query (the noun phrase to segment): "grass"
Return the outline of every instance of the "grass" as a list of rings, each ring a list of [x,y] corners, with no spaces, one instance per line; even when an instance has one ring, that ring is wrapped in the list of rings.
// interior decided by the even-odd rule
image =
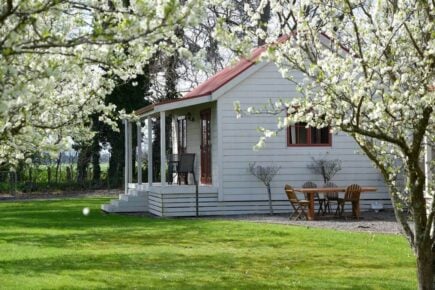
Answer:
[[[416,283],[414,258],[404,238],[393,235],[342,232],[291,226],[205,219],[164,219],[102,214],[98,209],[100,204],[109,201],[103,197],[52,201],[0,202],[0,289],[205,289],[416,289]],[[81,211],[85,206],[91,209],[90,215],[84,216]]]

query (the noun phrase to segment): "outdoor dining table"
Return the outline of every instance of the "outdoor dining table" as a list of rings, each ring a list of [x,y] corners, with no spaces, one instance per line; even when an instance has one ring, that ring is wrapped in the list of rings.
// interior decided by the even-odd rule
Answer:
[[[346,187],[323,187],[325,188],[319,187],[321,188],[295,188],[293,189],[297,192],[301,192],[308,195],[308,199],[309,203],[307,216],[309,221],[310,220],[314,220],[315,219],[314,198],[315,194],[318,193],[344,192],[346,191]],[[369,187],[363,186],[365,187],[361,187],[361,192],[373,192],[377,191],[377,188],[373,187]],[[359,210],[359,205],[358,203],[357,210]],[[353,207],[353,211],[355,210]]]

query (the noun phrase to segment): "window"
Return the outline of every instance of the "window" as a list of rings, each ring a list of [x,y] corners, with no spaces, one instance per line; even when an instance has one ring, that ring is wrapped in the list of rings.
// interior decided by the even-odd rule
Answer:
[[[306,128],[306,123],[300,122],[288,127],[288,138],[287,142],[288,146],[331,146],[332,142],[332,138],[330,132],[330,127],[318,128],[310,127]]]
[[[178,141],[178,145],[177,143],[178,149],[178,154],[185,153],[187,149],[187,121],[185,117],[183,116],[184,117],[179,117],[177,120],[177,125]]]

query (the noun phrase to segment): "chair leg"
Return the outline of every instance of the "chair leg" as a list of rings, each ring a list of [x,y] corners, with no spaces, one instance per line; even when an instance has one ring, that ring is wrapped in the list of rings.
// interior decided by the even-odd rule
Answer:
[[[330,210],[330,205],[328,200],[326,200],[325,203],[325,214],[327,212],[329,215],[331,211]]]
[[[290,220],[298,220],[303,218],[301,217],[305,217],[305,219],[307,219],[307,215],[305,211],[304,207],[303,207],[299,205],[298,207],[294,207],[294,212],[289,217]]]
[[[326,199],[321,201],[322,215],[325,215],[326,213]]]
[[[303,214],[303,218],[304,216],[305,220],[308,220],[308,215],[306,211],[304,210],[307,209],[308,211],[308,208],[306,208],[302,207],[301,210]]]
[[[344,203],[339,202],[338,201],[336,210],[335,215],[338,215],[340,218],[343,214],[344,210]]]
[[[296,216],[292,219],[295,220],[299,220],[301,217],[302,212],[298,209],[294,214]]]
[[[307,219],[307,213],[305,212],[305,208],[301,205],[299,205],[298,208],[298,214],[299,212],[297,219],[301,219],[302,221],[302,217],[303,218]]]
[[[335,209],[333,207],[332,210],[333,211],[335,215],[337,215],[337,211],[339,204],[338,206],[338,201],[336,202],[337,206]]]
[[[293,213],[289,216],[289,220],[297,220],[297,219],[299,215],[299,209],[297,208],[292,204],[293,209]]]
[[[352,202],[352,213],[354,217],[358,220],[359,220],[359,210],[360,212],[359,205],[359,201],[356,201]]]

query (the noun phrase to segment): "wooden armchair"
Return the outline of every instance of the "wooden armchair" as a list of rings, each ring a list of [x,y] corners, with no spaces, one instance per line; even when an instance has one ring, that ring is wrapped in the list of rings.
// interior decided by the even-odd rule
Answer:
[[[319,205],[318,211],[317,214],[320,214],[321,211],[323,215],[324,214],[326,213],[325,209],[326,199],[324,198],[320,198],[319,194],[315,192],[314,197],[314,201],[318,203]],[[308,181],[309,182],[305,182],[302,186],[304,188],[317,188],[317,186],[314,182]],[[309,200],[309,198],[306,193],[305,198],[305,199]]]
[[[306,210],[307,210],[309,205],[309,201],[305,200],[299,200],[294,190],[290,185],[286,184],[285,187],[285,191],[289,201],[292,206],[294,211],[293,211],[292,215],[290,215],[289,219],[297,220],[303,218],[308,219],[307,214]]]
[[[325,192],[325,200],[326,198],[325,207],[325,212],[327,209],[328,213],[331,213],[331,203],[333,203],[337,204],[336,208],[335,209],[337,215],[338,201],[339,197],[339,193],[337,192]],[[326,188],[334,188],[338,186],[335,183],[331,182],[326,182],[323,187]]]
[[[344,211],[344,207],[346,202],[350,202],[352,205],[352,214],[358,221],[359,219],[360,208],[359,204],[361,191],[361,187],[357,184],[352,184],[346,188],[345,195],[343,199],[339,198],[338,200],[338,204],[337,211],[338,212],[340,216],[342,216]]]

